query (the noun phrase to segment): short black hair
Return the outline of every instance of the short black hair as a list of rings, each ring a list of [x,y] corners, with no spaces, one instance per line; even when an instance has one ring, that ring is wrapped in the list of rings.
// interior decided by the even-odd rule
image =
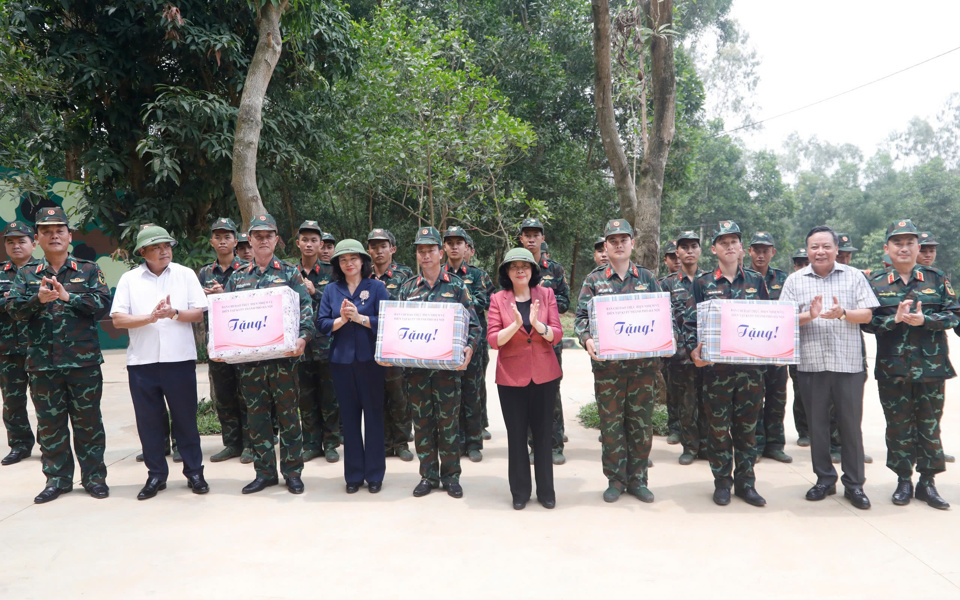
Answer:
[[[361,271],[360,273],[362,279],[368,279],[373,273],[372,263],[370,257],[357,253],[360,257],[362,261]],[[336,257],[331,260],[332,272],[332,277],[333,281],[345,281],[345,276],[339,265],[339,257]]]
[[[828,226],[822,225],[813,228],[809,231],[805,239],[805,245],[809,238],[814,235],[820,233],[828,233],[831,235],[836,246],[839,247],[839,236],[833,229]]]
[[[505,263],[498,269],[498,279],[501,289],[506,290],[513,290],[513,284],[509,277],[509,267],[510,263]],[[529,285],[531,287],[535,287],[540,283],[542,278],[539,266],[531,263],[527,263],[531,265],[532,270],[532,274]]]

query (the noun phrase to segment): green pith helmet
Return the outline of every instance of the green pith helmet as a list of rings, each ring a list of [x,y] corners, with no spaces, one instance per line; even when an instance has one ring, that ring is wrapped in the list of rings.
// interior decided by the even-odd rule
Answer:
[[[535,272],[539,271],[539,266],[531,252],[530,252],[524,248],[515,248],[508,251],[500,265],[500,269],[512,262],[521,261],[530,263],[533,267]]]
[[[156,244],[169,243],[174,247],[177,243],[165,229],[156,225],[151,224],[143,227],[138,233],[136,246],[133,252],[139,252],[142,248]]]
[[[369,255],[358,240],[348,238],[343,240],[336,244],[335,251],[331,258],[331,261],[339,256],[347,254],[359,254],[369,258]]]

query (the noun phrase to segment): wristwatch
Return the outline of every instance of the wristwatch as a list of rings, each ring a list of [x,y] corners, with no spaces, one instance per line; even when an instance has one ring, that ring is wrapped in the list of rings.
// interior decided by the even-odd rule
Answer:
[[[179,319],[179,310],[175,308],[175,315],[170,318],[175,321]]]
[[[839,318],[840,320],[845,321],[846,321],[846,311],[847,310],[843,309],[843,313]]]

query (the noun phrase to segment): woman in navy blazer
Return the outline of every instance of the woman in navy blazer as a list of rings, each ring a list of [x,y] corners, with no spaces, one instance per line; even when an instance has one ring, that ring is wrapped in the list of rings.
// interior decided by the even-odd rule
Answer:
[[[508,252],[499,269],[499,279],[502,290],[492,296],[489,309],[487,338],[491,347],[498,350],[496,378],[501,407],[508,435],[508,475],[514,508],[520,510],[524,508],[532,493],[530,469],[527,453],[527,430],[532,433],[538,501],[546,508],[555,508],[556,499],[553,482],[552,435],[553,409],[562,371],[552,347],[563,339],[556,300],[552,289],[539,286],[540,272],[534,257],[528,250],[517,248]]]
[[[385,370],[374,361],[379,303],[390,298],[383,283],[369,277],[372,272],[371,259],[358,240],[346,239],[338,243],[332,258],[333,282],[326,287],[318,309],[317,329],[331,337],[330,362],[338,367],[331,370],[337,399],[340,406],[344,453],[344,472],[347,493],[356,493],[366,481],[372,494],[381,491],[385,470],[383,400]],[[361,435],[361,417],[364,429]]]

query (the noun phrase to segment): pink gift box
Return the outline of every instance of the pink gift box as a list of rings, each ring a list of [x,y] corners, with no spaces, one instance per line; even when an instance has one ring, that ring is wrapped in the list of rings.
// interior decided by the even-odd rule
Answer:
[[[291,288],[283,286],[271,288],[219,294],[208,296],[209,307],[208,356],[213,359],[221,359],[228,363],[240,363],[274,359],[284,357],[285,353],[295,350],[299,336],[300,314],[299,295]]]

